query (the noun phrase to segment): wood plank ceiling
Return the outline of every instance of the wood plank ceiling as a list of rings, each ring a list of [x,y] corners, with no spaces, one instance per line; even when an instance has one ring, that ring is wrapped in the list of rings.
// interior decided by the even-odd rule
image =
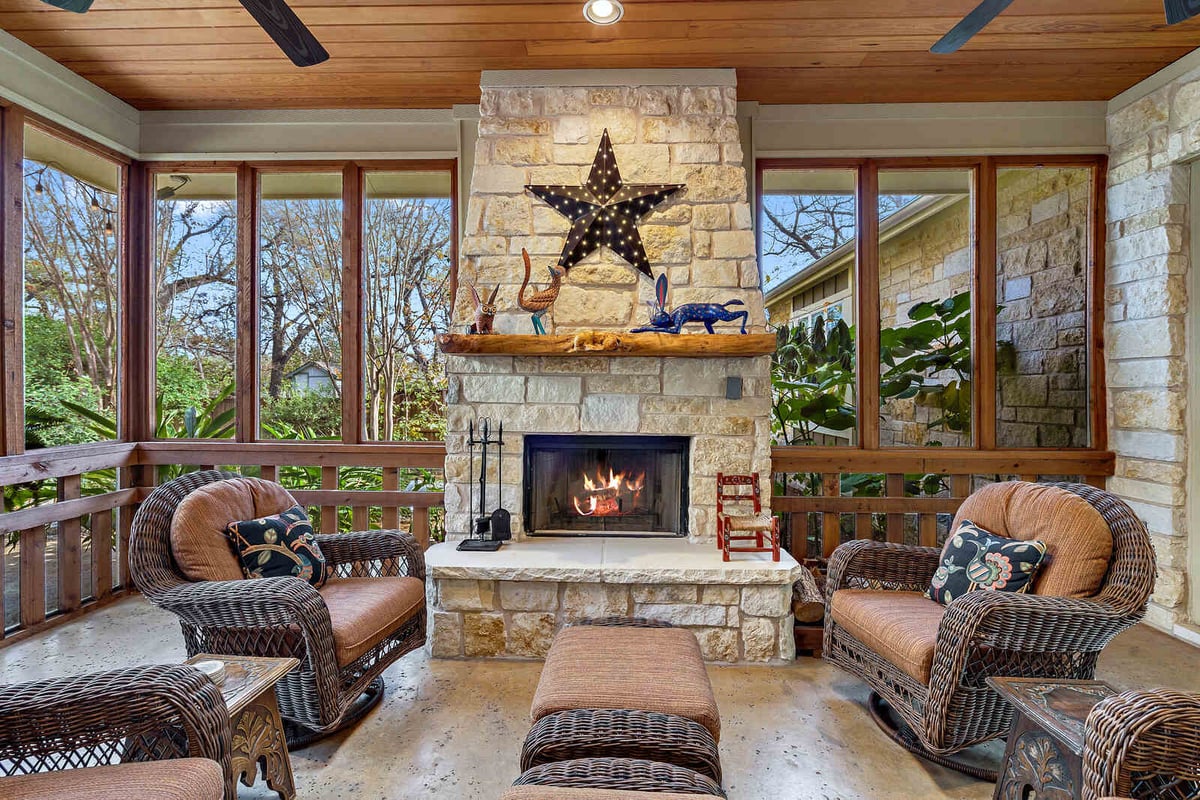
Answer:
[[[303,70],[292,66],[235,0],[98,0],[85,16],[57,10],[36,0],[0,0],[0,27],[140,109],[374,107],[438,108],[479,101],[479,70],[593,67],[737,67],[741,99],[772,103],[842,103],[1108,99],[1200,45],[1200,19],[1172,27],[1165,26],[1162,0],[1018,0],[957,55],[933,56],[927,49],[979,0],[626,0],[626,18],[612,27],[597,27],[582,20],[582,0],[374,0],[370,2],[292,0],[291,5],[331,53],[329,62]]]

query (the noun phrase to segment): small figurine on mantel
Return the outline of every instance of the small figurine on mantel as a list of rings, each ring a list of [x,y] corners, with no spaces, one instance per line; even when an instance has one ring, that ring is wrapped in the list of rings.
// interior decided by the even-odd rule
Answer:
[[[702,323],[709,334],[715,333],[713,325],[718,322],[741,321],[741,334],[747,334],[748,311],[744,310],[730,311],[727,306],[744,305],[743,300],[733,299],[722,304],[710,303],[692,303],[683,305],[671,311],[667,311],[668,280],[665,272],[656,280],[656,302],[646,303],[650,308],[649,325],[633,329],[633,333],[651,332],[671,334],[680,334],[684,325],[691,323]]]
[[[494,322],[497,311],[496,299],[500,287],[497,285],[486,302],[482,300],[478,291],[474,285],[469,285],[475,308],[474,315],[475,321],[468,329],[468,333],[474,335],[488,335],[494,333]]]
[[[565,270],[557,265],[551,265],[547,268],[550,274],[551,282],[547,287],[526,296],[525,292],[529,285],[531,274],[531,261],[527,250],[522,248],[522,255],[524,262],[524,278],[518,293],[518,307],[530,312],[535,335],[546,335],[546,330],[541,318],[548,312],[558,298]]]

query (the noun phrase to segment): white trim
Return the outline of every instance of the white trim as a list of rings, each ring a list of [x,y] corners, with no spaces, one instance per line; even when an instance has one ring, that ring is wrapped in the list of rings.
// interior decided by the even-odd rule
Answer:
[[[1191,52],[1126,90],[1108,101],[1108,113],[1113,113],[1166,86],[1190,72],[1200,68],[1200,48]]]
[[[190,152],[168,153],[144,153],[135,155],[139,160],[149,163],[167,161],[191,161],[195,160],[210,161],[335,161],[358,160],[389,160],[393,161],[414,160],[447,160],[459,158],[456,150],[439,150],[437,151],[385,151],[373,152],[351,151],[311,151],[263,152],[259,151],[204,153]]]
[[[1200,306],[1200,161],[1190,164],[1190,203],[1191,257],[1189,267],[1189,312],[1185,316],[1185,333],[1188,357],[1187,364],[1187,465],[1185,489],[1185,529],[1189,531],[1187,582],[1187,615],[1193,622],[1200,623],[1200,529],[1196,524],[1200,517],[1200,322],[1196,319]]]
[[[689,86],[737,86],[736,71],[732,69],[573,69],[551,70],[482,70],[480,83],[481,89],[498,88],[569,87],[600,86],[653,86],[666,85]]]
[[[139,140],[140,113],[137,109],[69,70],[8,33],[0,30],[0,96],[54,122],[86,136],[103,145],[136,158]]]

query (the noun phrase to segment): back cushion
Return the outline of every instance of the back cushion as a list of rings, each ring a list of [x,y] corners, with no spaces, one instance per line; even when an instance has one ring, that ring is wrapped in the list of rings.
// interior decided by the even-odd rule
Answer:
[[[979,526],[1005,537],[1023,540],[1039,539],[1047,545],[1047,558],[1034,581],[1032,594],[1086,599],[1098,593],[1103,584],[1112,554],[1113,544],[1111,530],[1098,511],[1082,498],[1064,489],[1044,484],[1017,482],[1006,482],[983,487],[965,500],[956,515],[951,530],[956,530],[962,519],[969,519]]]
[[[207,484],[191,492],[178,506],[172,519],[170,538],[172,553],[181,572],[192,581],[237,580],[245,577],[237,554],[225,532],[226,527],[231,523],[279,513],[295,505],[295,500],[279,484],[252,478],[236,478]]]

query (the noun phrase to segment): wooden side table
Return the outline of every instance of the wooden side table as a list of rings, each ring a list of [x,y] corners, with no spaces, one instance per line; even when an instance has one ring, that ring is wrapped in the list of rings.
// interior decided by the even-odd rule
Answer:
[[[227,705],[232,729],[232,765],[235,777],[240,775],[242,783],[249,788],[256,782],[259,762],[263,763],[263,775],[268,787],[277,793],[282,800],[293,800],[296,796],[293,772],[287,748],[286,739],[274,689],[277,682],[300,663],[297,659],[198,654],[184,663],[191,665],[201,661],[221,661],[225,666],[225,680],[219,687]]]
[[[1025,800],[1034,796],[1040,800],[1078,800],[1082,787],[1082,759],[1086,718],[1095,705],[1118,692],[1114,688],[1100,681],[1074,680],[1050,680],[995,677],[986,682],[1013,707],[1016,715],[1008,739],[1003,765],[994,795],[994,800]]]

